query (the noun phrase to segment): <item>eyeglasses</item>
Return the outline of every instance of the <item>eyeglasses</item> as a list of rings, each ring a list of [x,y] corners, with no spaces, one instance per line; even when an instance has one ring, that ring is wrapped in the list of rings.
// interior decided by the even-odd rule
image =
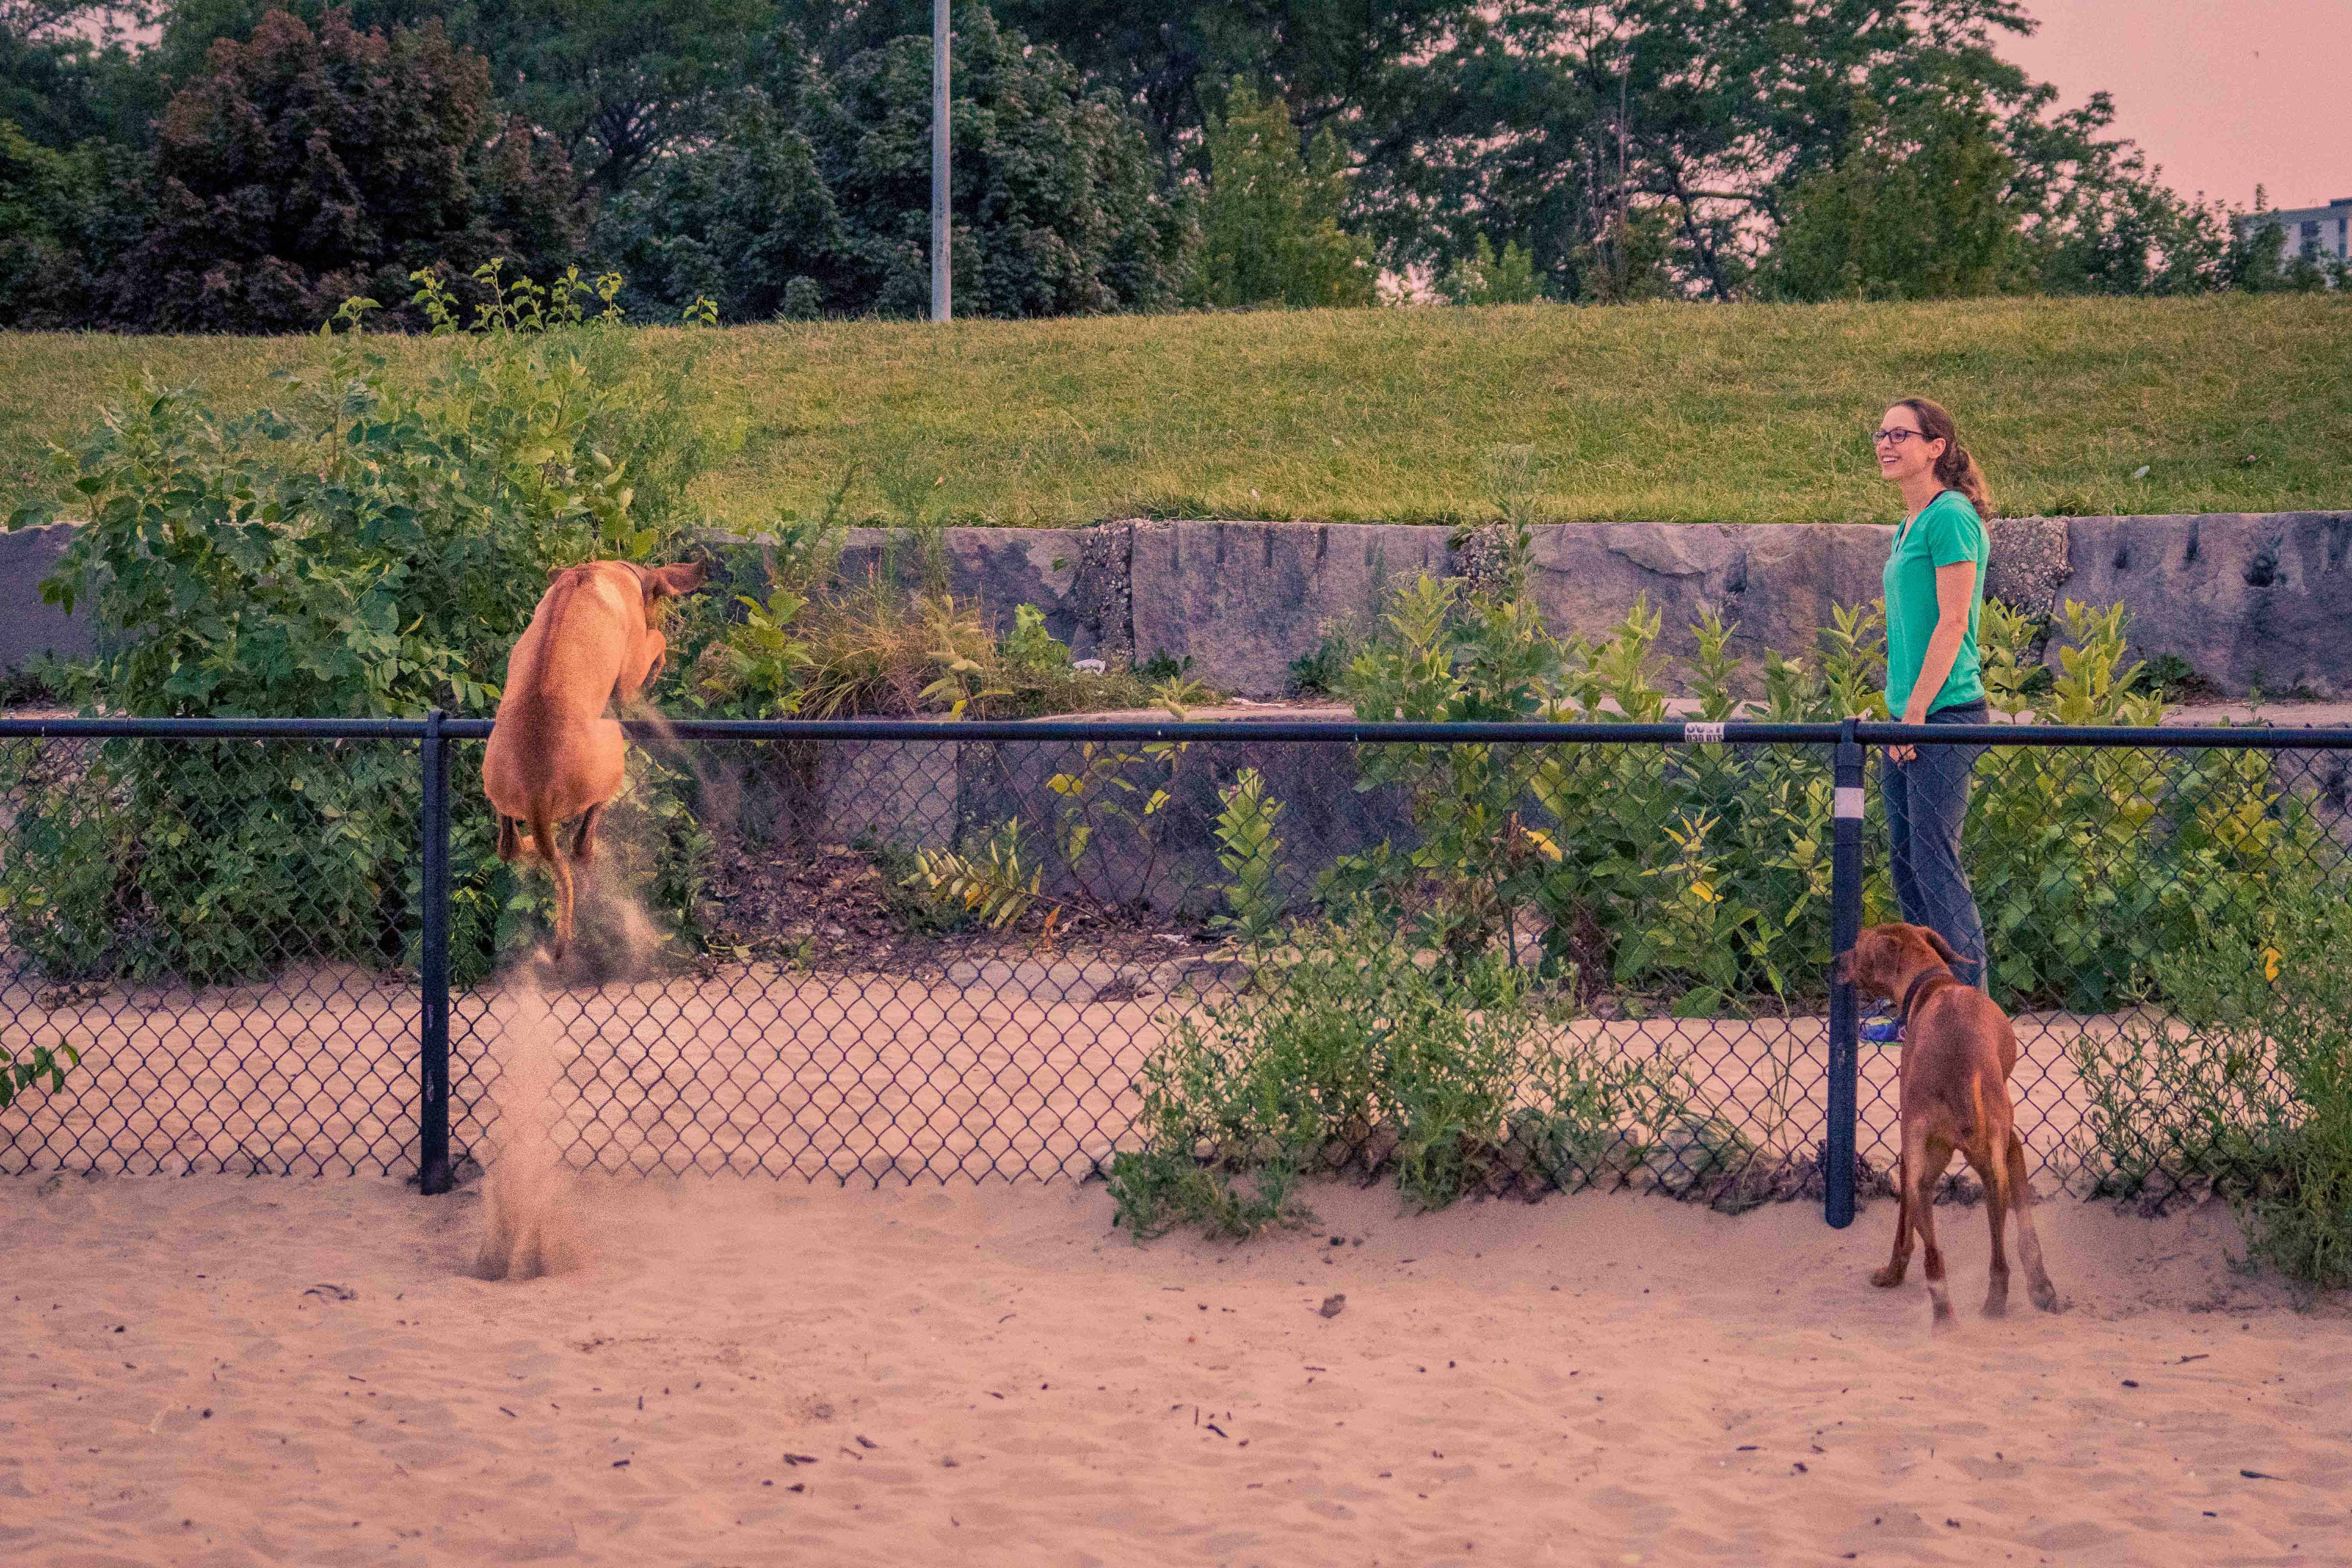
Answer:
[[[1898,448],[1908,440],[1914,438],[1927,438],[1924,431],[1906,428],[1881,428],[1874,432],[1872,439],[1874,445],[1893,445]]]

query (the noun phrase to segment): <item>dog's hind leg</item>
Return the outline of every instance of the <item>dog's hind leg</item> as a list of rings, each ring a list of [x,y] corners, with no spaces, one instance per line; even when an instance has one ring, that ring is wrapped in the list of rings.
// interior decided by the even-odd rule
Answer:
[[[2036,1307],[2047,1311],[2058,1310],[2058,1294],[2047,1273],[2032,1213],[2033,1196],[2028,1177],[2022,1138],[2012,1128],[2007,1141],[2006,1152],[2009,1199],[2017,1218],[2019,1253],[2025,1270],[2029,1294]]]
[[[1924,1254],[1923,1270],[1932,1306],[1932,1326],[1938,1331],[1950,1327],[1953,1316],[1947,1288],[1945,1263],[1934,1232],[1933,1198],[1936,1184],[1949,1161],[1952,1150],[1922,1132],[1916,1140],[1906,1135],[1904,1163],[1909,1192],[1909,1212]]]
[[[1909,1169],[1899,1155],[1895,1178],[1898,1212],[1891,1258],[1885,1266],[1870,1276],[1871,1283],[1881,1289],[1899,1286],[1905,1279],[1913,1248]]]
[[[581,817],[574,833],[572,849],[572,858],[585,865],[594,859],[594,831],[605,804],[601,802],[589,805]]]
[[[562,854],[552,820],[546,815],[543,807],[534,806],[530,824],[532,837],[548,867],[555,885],[556,900],[552,938],[549,950],[550,961],[561,962],[573,936],[575,891],[571,861]]]
[[[1968,1150],[1969,1162],[1977,1171],[1982,1184],[1990,1228],[1990,1257],[1987,1294],[1982,1313],[1991,1319],[2006,1315],[2011,1275],[2003,1239],[2011,1204],[2004,1138],[1980,1136],[1979,1146]]]

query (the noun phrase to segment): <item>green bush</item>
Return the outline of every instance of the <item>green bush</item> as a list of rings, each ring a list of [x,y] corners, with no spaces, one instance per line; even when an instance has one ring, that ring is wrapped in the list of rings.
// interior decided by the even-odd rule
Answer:
[[[1667,995],[1677,1012],[1697,1016],[1820,997],[1828,959],[1832,790],[1828,758],[1819,748],[1468,746],[1362,747],[1360,788],[1402,787],[1418,838],[1409,850],[1386,845],[1337,863],[1322,884],[1326,900],[1371,897],[1457,968],[1492,949],[1536,942],[1551,969],[1580,968],[1585,984]],[[1964,843],[1992,952],[1994,993],[2007,1005],[2105,1011],[2133,994],[2153,955],[2183,943],[2237,940],[2275,881],[2318,859],[2326,835],[2303,799],[2277,786],[2266,754],[2227,750],[2174,753],[1995,746],[1980,763]],[[1381,634],[1349,666],[1347,690],[1362,720],[1658,721],[1667,711],[1655,615],[1643,602],[1601,643],[1557,642],[1515,585],[1524,567],[1510,546],[1486,589],[1424,578],[1395,596]],[[2123,611],[2071,605],[2050,628],[1989,602],[1980,634],[1985,679],[1995,707],[2067,725],[2158,723],[2163,700],[2137,690]],[[1754,717],[1788,722],[1885,717],[1880,610],[1837,608],[1811,662],[1766,653]],[[1683,682],[1705,721],[1738,713],[1728,627],[1710,614],[1693,628],[1698,650]],[[1865,906],[1871,920],[1895,918],[1879,795],[1867,796]],[[2044,633],[2059,641],[2054,679],[2033,651]]]
[[[132,716],[418,717],[434,706],[480,715],[493,710],[506,658],[555,567],[603,555],[643,560],[680,547],[688,522],[684,493],[708,451],[692,435],[690,368],[650,369],[613,323],[582,321],[583,282],[501,284],[495,266],[477,279],[491,299],[440,373],[412,390],[390,379],[358,327],[365,300],[348,305],[316,368],[287,377],[282,401],[241,420],[217,419],[196,394],[142,384],[57,466],[89,517],[43,594],[60,605],[91,605],[107,650],[77,679],[81,700]],[[253,975],[287,958],[399,963],[415,942],[418,783],[413,751],[372,741],[282,744],[117,740],[97,749],[83,776],[28,794],[1,896],[42,967],[56,976],[173,975],[205,984]],[[488,967],[499,921],[520,892],[489,849],[495,826],[478,789],[455,780],[456,974],[470,978]],[[416,301],[446,334],[457,332],[453,301],[436,279],[422,275]],[[11,527],[48,521],[37,504],[18,510]]]
[[[1530,923],[1549,972],[1582,966],[1587,985],[1673,991],[1693,1011],[1712,1011],[1760,992],[1781,997],[1808,985],[1827,962],[1831,786],[1825,761],[1813,752],[1762,748],[1672,754],[1646,747],[1478,746],[1364,748],[1360,788],[1403,785],[1420,841],[1407,853],[1387,847],[1340,861],[1323,883],[1325,899],[1370,896],[1460,967],[1499,943],[1516,949]],[[1464,594],[1457,580],[1423,580],[1398,595],[1383,634],[1349,666],[1349,689],[1360,719],[1657,721],[1667,701],[1654,648],[1661,623],[1643,601],[1599,645],[1553,640],[1530,601],[1511,591],[1519,567],[1507,561],[1495,591]],[[1825,637],[1821,670],[1771,655],[1765,663],[1766,717],[1781,721],[1820,721],[1874,701],[1879,676],[1865,649],[1874,624],[1862,613],[1843,613]],[[1696,629],[1701,650],[1689,684],[1704,719],[1726,719],[1735,711],[1727,628],[1711,616]]]
[[[2352,1285],[2352,889],[2338,879],[2284,891],[2265,908],[2252,942],[2194,943],[2165,951],[2149,963],[2150,989],[2163,998],[2164,1012],[2130,1015],[2116,1036],[2084,1035],[2072,1051],[2091,1100],[2086,1154],[2104,1164],[2095,1191],[2105,1195],[2161,1199],[2177,1190],[2219,1192],[2237,1207],[2255,1253],[2294,1278],[2327,1289]]]
[[[1308,1217],[1296,1189],[1301,1176],[1347,1167],[1393,1172],[1402,1193],[1420,1206],[1437,1209],[1475,1189],[1523,1183],[1573,1187],[1637,1167],[1668,1131],[1692,1121],[1680,1069],[1671,1059],[1628,1060],[1604,1042],[1581,1042],[1561,1026],[1559,1005],[1540,1006],[1523,971],[1492,954],[1458,973],[1425,963],[1414,942],[1360,907],[1334,921],[1300,924],[1281,948],[1262,950],[1257,983],[1178,1022],[1173,1037],[1148,1058],[1140,1073],[1142,1149],[1117,1154],[1108,1179],[1118,1218],[1141,1240],[1184,1223],[1238,1237]]]
[[[2012,1005],[2053,1005],[2093,1013],[2115,1008],[2143,989],[2162,955],[2198,946],[2243,947],[2271,906],[2335,854],[2306,801],[2278,785],[2269,753],[2224,750],[2168,752],[1994,746],[1981,762],[1964,838],[1991,955],[1995,994]],[[2160,695],[2137,690],[2140,666],[2126,663],[2126,621],[2121,605],[2099,612],[2070,601],[2060,620],[2059,673],[2043,697],[2023,695],[2032,665],[2020,655],[2032,628],[2012,614],[1989,605],[1983,638],[1988,691],[1998,708],[2032,704],[2039,721],[2071,725],[2157,725],[2166,710]]]

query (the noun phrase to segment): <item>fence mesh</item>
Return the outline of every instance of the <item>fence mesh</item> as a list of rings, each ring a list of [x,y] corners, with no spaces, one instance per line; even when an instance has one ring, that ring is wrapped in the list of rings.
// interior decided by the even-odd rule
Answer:
[[[545,928],[548,884],[497,861],[475,741],[452,743],[450,1143],[460,1170],[487,1159],[499,1059],[509,1030],[545,1030],[562,1061],[560,1142],[576,1167],[618,1172],[730,1172],[855,1181],[1085,1177],[1125,1152],[1399,1173],[1421,1194],[1627,1184],[1736,1203],[1820,1193],[1828,1113],[1832,748],[1817,744],[1351,744],[1254,738],[1247,724],[1178,742],[968,738],[658,742],[641,748],[582,890],[579,937],[554,984],[524,997],[511,965]],[[61,1092],[30,1091],[0,1118],[0,1169],[415,1173],[417,1138],[418,751],[414,741],[0,740],[0,910],[6,936],[0,1019],[11,1043],[80,1048]],[[2352,891],[2347,752],[2306,750],[1996,746],[1982,757],[1966,842],[2001,998],[2021,1040],[2011,1092],[2042,1186],[2161,1200],[2229,1178],[2245,1122],[2282,1114],[2276,1060],[2217,999],[2217,977],[2292,971],[2296,914]],[[1858,1156],[1874,1173],[1895,1162],[1896,1050],[1863,1046]],[[1872,790],[1864,919],[1895,919]]]
[[[19,1058],[38,1045],[81,1053],[61,1092],[29,1092],[0,1116],[0,1169],[73,1168],[126,1173],[411,1173],[416,1158],[418,758],[415,743],[366,740],[65,739],[0,739],[0,1037]]]

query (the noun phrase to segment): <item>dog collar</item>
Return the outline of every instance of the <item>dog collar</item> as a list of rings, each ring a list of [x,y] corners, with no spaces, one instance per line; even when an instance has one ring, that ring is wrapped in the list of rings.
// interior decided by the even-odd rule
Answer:
[[[1921,972],[1906,988],[1898,1009],[1897,1017],[1898,1026],[1907,1029],[1908,1021],[1921,990],[1931,980],[1941,978],[1957,982],[1957,978],[1947,965]]]

